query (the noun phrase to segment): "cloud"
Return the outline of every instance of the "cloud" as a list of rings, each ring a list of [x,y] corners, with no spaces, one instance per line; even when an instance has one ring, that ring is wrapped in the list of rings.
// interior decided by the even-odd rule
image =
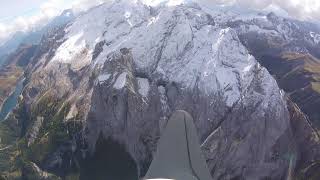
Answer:
[[[14,18],[12,21],[4,23],[0,23],[0,42],[2,41],[3,42],[16,32],[21,31],[26,32],[34,29],[39,28],[47,23],[48,23],[49,20],[58,15],[65,9],[70,8],[72,4],[72,1],[58,0],[47,0],[47,1],[39,6],[39,10],[34,14],[30,16],[31,15],[22,15]]]
[[[241,6],[245,8],[249,8],[258,10],[271,9],[271,7],[275,8],[279,8],[282,9],[287,12],[289,16],[302,20],[315,20],[320,21],[320,1],[318,0],[197,0],[202,3],[210,5],[211,4],[224,4],[226,3]]]
[[[90,8],[103,3],[111,0],[77,0],[73,2],[72,7],[72,8],[75,13],[88,10]]]
[[[12,21],[4,23],[4,22],[0,23],[0,45],[12,36],[15,32],[20,31],[26,32],[30,31],[34,29],[40,28],[46,24],[54,17],[62,13],[63,10],[71,8],[76,12],[84,11],[92,7],[102,3],[107,0],[47,0],[47,1],[39,5],[39,9],[38,12],[30,16],[21,16],[15,17]]]
[[[178,4],[187,1],[191,1],[198,2],[206,6],[219,5],[233,5],[240,6],[244,8],[259,10],[271,9],[275,10],[276,9],[281,10],[287,12],[289,16],[302,20],[316,20],[320,21],[320,0],[140,0],[144,2],[149,5],[156,5],[162,2],[167,2],[170,4]]]

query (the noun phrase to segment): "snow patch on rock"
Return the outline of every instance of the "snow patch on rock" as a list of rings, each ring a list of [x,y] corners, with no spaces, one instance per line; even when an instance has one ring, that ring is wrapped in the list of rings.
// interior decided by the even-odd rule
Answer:
[[[144,78],[137,78],[138,86],[139,86],[138,89],[139,95],[140,93],[143,97],[147,97],[149,92],[150,86],[148,79]]]
[[[320,34],[316,34],[315,32],[310,32],[310,35],[313,39],[316,44],[319,44],[320,40]]]
[[[84,32],[82,31],[79,32],[69,37],[68,37],[66,41],[59,47],[56,53],[54,59],[53,57],[52,61],[57,61],[65,63],[70,63],[77,54],[82,51],[86,48],[86,43],[84,39],[81,38],[84,36]]]
[[[115,89],[121,89],[125,86],[127,78],[127,72],[124,72],[120,74],[116,80],[113,86]]]
[[[102,74],[98,76],[98,82],[101,84],[107,81],[107,79],[108,81],[111,76],[111,74]]]

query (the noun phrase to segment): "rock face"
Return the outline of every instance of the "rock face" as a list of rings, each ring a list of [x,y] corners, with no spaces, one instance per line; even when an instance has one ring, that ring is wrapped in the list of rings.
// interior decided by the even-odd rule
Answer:
[[[96,142],[101,136],[121,144],[136,163],[140,176],[144,175],[152,159],[152,155],[156,149],[157,141],[168,118],[174,110],[181,109],[188,111],[194,118],[202,149],[214,179],[285,179],[293,174],[298,163],[309,163],[303,159],[298,162],[299,149],[292,128],[292,123],[285,96],[267,70],[258,63],[241,42],[235,29],[230,25],[229,27],[214,14],[203,10],[199,5],[190,3],[186,5],[149,7],[139,2],[130,2],[119,1],[101,5],[80,16],[71,24],[42,42],[37,55],[28,71],[28,82],[23,94],[25,104],[31,113],[29,126],[37,126],[37,118],[41,115],[41,124],[61,118],[62,123],[68,124],[67,133],[71,138],[68,144],[64,143],[36,165],[48,171],[61,172],[66,166],[63,162],[77,162],[76,158],[66,159],[67,155],[81,153],[82,158],[93,156],[96,151]],[[39,103],[47,99],[48,95],[56,100],[52,109],[54,116],[45,116]],[[37,128],[31,128],[32,139],[27,138],[31,145],[39,139],[43,141],[50,135],[43,133]],[[76,132],[71,131],[74,123],[80,123],[83,129]],[[300,132],[304,134],[313,132]]]
[[[272,13],[265,15],[255,16],[245,19],[232,19],[225,22],[226,26],[232,26],[238,33],[242,43],[246,46],[252,55],[275,77],[278,82],[279,86],[287,92],[295,103],[308,115],[315,126],[319,131],[320,123],[320,113],[317,108],[320,104],[320,53],[319,55],[320,49],[319,38],[320,30],[319,26],[307,22],[303,22],[279,17]]]

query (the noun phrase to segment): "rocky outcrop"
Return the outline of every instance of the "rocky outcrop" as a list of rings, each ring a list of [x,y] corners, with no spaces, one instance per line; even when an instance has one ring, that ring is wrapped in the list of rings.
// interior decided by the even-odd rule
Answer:
[[[24,174],[24,178],[29,179],[46,180],[59,180],[60,178],[52,174],[42,171],[36,164],[31,162],[28,166],[29,167],[25,168],[23,174]]]
[[[320,175],[319,171],[320,167],[319,161],[320,157],[320,137],[319,132],[314,126],[307,116],[302,112],[298,106],[289,99],[288,100],[288,109],[290,113],[291,125],[292,132],[296,143],[297,153],[295,158],[296,162],[295,161],[296,167],[294,172],[295,172],[298,179],[319,179]]]

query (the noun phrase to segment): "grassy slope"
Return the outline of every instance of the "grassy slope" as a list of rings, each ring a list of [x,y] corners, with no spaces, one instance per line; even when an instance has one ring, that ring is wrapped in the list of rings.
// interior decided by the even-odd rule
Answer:
[[[0,145],[0,158],[0,174],[4,177],[10,177],[10,179],[19,179],[17,178],[21,176],[21,171],[17,166],[18,162],[16,161],[21,154],[21,152],[18,147],[18,140],[20,136],[21,129],[19,123],[19,121],[17,120],[20,109],[19,108],[5,120],[0,123],[0,136],[1,140]]]
[[[309,54],[293,53],[284,53],[281,58],[289,64],[295,62],[297,63],[293,66],[292,65],[292,70],[283,76],[279,77],[280,86],[286,90],[290,95],[293,99],[310,118],[316,127],[320,130],[320,112],[318,107],[320,106],[320,60],[316,58]]]

